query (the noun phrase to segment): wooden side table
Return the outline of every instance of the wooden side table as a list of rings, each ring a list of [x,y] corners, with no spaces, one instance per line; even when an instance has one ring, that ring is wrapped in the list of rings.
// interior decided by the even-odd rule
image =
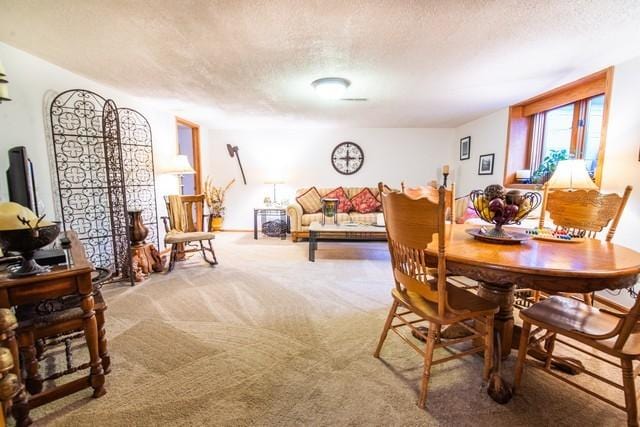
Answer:
[[[81,299],[80,307],[83,312],[83,328],[90,359],[90,366],[89,373],[62,385],[48,389],[29,398],[28,405],[20,401],[14,413],[17,426],[26,426],[30,421],[27,409],[36,407],[88,387],[93,388],[93,398],[100,397],[106,393],[104,386],[105,379],[99,349],[99,340],[104,339],[103,335],[98,329],[95,311],[94,292],[91,276],[94,267],[87,259],[82,245],[74,232],[66,232],[71,241],[71,257],[74,265],[68,266],[54,266],[50,272],[15,279],[9,278],[7,273],[0,273],[0,308],[9,309],[13,307],[32,304],[36,305],[43,301],[55,299],[67,295],[76,295]],[[31,366],[38,361],[34,359],[37,350],[30,347],[28,353],[32,360],[25,359],[25,366]],[[21,380],[20,369],[15,369],[16,376]],[[18,360],[14,350],[14,360]]]
[[[285,207],[279,208],[277,207],[254,208],[254,239],[258,240],[258,228],[260,227],[262,233],[273,238],[279,236],[282,240],[286,239],[287,234],[290,230],[290,221]]]

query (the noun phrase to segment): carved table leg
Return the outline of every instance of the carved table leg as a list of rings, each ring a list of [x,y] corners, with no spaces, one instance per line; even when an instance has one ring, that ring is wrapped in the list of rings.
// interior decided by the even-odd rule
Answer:
[[[108,352],[107,343],[104,314],[104,310],[99,312],[96,312],[97,326],[98,327],[99,353],[103,369],[105,375],[110,373],[110,357]]]
[[[93,397],[96,398],[100,397],[106,393],[104,386],[105,379],[99,352],[99,343],[97,323],[94,308],[94,299],[92,294],[83,295],[81,307],[84,313],[83,323],[86,343],[90,354],[90,382],[91,386],[94,390]]]
[[[495,350],[500,352],[503,361],[509,356],[512,345],[514,322],[513,310],[515,285],[499,285],[483,282],[479,282],[478,296],[499,304],[499,310],[495,317],[494,329],[499,332],[500,336],[501,346]]]
[[[33,333],[27,331],[27,332],[19,334],[18,338],[20,342],[19,341],[20,352],[24,359],[24,363],[26,374],[24,381],[28,392],[32,395],[40,393],[43,388],[43,380],[39,372],[39,366],[36,354],[35,339]]]

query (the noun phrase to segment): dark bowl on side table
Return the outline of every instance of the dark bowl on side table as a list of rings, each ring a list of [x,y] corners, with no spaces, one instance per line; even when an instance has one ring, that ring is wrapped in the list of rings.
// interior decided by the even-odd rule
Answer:
[[[53,224],[39,227],[35,229],[28,229],[0,230],[0,247],[4,253],[11,251],[20,253],[23,259],[20,265],[10,270],[10,277],[14,278],[28,276],[48,271],[49,267],[43,267],[37,264],[33,258],[35,250],[39,249],[53,242],[60,235],[60,226],[57,222]]]

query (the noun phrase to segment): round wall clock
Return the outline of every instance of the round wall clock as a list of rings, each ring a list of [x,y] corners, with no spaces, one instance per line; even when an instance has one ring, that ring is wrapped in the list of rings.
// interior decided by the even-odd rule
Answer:
[[[361,168],[364,161],[364,153],[360,146],[352,142],[342,142],[335,147],[332,153],[331,158],[332,164],[335,170],[340,173],[346,175],[350,175],[355,173]]]

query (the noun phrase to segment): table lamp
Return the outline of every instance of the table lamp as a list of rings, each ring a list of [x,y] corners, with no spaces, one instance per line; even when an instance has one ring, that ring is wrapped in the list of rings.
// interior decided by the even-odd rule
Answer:
[[[168,174],[173,174],[179,176],[180,184],[180,194],[183,194],[184,187],[183,180],[183,176],[187,174],[194,174],[196,173],[190,164],[187,155],[177,155],[171,165],[162,172]]]
[[[571,191],[579,189],[597,190],[598,188],[588,173],[584,160],[564,160],[559,162],[551,178],[547,183],[547,188],[552,189],[563,189]]]
[[[276,187],[279,184],[284,184],[284,181],[282,180],[268,180],[264,182],[266,184],[273,185],[273,204],[275,205],[277,204]]]

